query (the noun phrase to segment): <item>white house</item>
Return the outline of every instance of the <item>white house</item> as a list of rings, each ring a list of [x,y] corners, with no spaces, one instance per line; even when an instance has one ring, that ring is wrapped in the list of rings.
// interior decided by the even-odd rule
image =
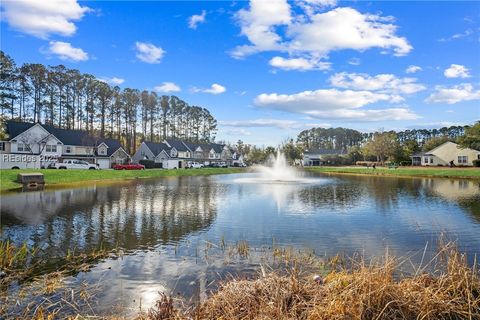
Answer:
[[[429,151],[421,153],[417,153],[411,156],[412,160],[412,165],[431,166],[449,166],[452,160],[455,166],[473,166],[473,160],[480,160],[480,151],[468,148],[461,148],[458,144],[448,141]]]
[[[84,131],[76,130],[59,129],[49,125],[44,125],[37,123],[30,123],[11,121],[6,121],[6,132],[9,136],[9,140],[0,142],[0,154],[1,168],[22,168],[33,167],[35,168],[46,167],[50,164],[65,159],[80,159],[85,160],[91,163],[97,163],[101,169],[110,168],[113,164],[128,162],[130,158],[117,139],[106,139],[96,138]],[[36,159],[37,164],[33,166],[28,159]]]
[[[159,167],[169,169],[178,169],[186,167],[189,161],[194,161],[207,165],[213,162],[224,162],[229,165],[233,165],[234,158],[232,156],[232,152],[226,145],[213,143],[198,143],[186,142],[179,140],[167,139],[160,143],[145,141],[141,144],[137,151],[132,158],[133,162],[138,162],[142,160],[153,160]],[[243,165],[243,158],[238,154],[239,160]]]

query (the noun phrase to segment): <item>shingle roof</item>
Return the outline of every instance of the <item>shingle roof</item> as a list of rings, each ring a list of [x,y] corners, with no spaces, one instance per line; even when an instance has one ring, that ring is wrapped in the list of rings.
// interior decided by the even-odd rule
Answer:
[[[315,149],[306,151],[305,150],[305,154],[312,155],[333,155],[342,154],[346,154],[346,152],[345,150],[333,149]]]
[[[111,157],[110,156],[119,149],[123,147],[122,146],[119,140],[115,139],[107,138],[109,139],[104,139],[99,143],[105,143],[108,147],[107,152],[107,156]]]
[[[216,153],[222,153],[223,149],[224,149],[224,145],[220,144],[217,144],[213,143],[209,145],[214,149]]]
[[[9,137],[7,138],[10,140],[14,138],[31,127],[35,125],[34,123],[30,123],[11,121],[6,121],[6,133],[7,133]]]
[[[178,151],[192,151],[190,148],[185,145],[182,141],[178,140],[166,139],[167,143],[172,147],[173,147]]]
[[[72,130],[56,128],[55,126],[41,124],[41,126],[58,139],[65,145],[90,146],[97,146],[103,142],[108,145],[108,157],[121,147],[120,141],[116,139],[103,139],[92,136],[88,132],[80,130]],[[17,136],[36,124],[31,123],[12,121],[7,121],[6,124],[7,133],[9,134],[9,140]]]
[[[158,143],[147,141],[143,141],[156,157],[162,150],[168,151],[167,152],[171,149],[167,144],[163,143]]]

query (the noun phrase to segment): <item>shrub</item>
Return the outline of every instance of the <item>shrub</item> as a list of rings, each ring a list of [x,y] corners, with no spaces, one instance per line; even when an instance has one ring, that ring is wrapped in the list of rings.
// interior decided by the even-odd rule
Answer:
[[[401,161],[400,164],[400,166],[411,166],[412,164],[412,162],[410,161]]]
[[[480,159],[477,159],[473,160],[473,165],[476,167],[480,167]]]
[[[140,160],[139,163],[140,164],[144,165],[146,169],[151,169],[155,167],[155,162],[152,160]]]

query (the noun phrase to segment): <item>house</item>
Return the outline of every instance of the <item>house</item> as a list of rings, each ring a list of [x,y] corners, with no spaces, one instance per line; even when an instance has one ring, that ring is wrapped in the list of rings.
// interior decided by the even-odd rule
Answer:
[[[36,123],[31,123],[11,121],[6,121],[6,132],[9,137],[9,141],[0,141],[0,153],[2,153],[2,164],[1,168],[21,168],[30,167],[30,163],[24,160],[25,156],[36,157],[38,164],[35,168],[46,167],[50,164],[58,161],[62,162],[65,159],[79,159],[98,164],[101,169],[111,168],[113,164],[129,162],[130,158],[117,139],[102,139],[89,134],[86,131],[62,129],[47,125]],[[5,160],[13,158],[19,159],[17,164]]]
[[[187,142],[179,140],[167,139],[160,143],[145,141],[141,144],[137,151],[131,159],[135,162],[142,160],[151,160],[158,164],[158,167],[169,169],[185,168],[189,162],[193,161],[208,165],[213,162],[224,162],[229,165],[233,165],[232,151],[226,145],[213,143],[203,143]],[[243,157],[239,160],[243,163]]]
[[[312,150],[308,150],[304,152],[303,159],[302,164],[303,162],[303,166],[319,166],[327,162],[329,160],[325,159],[330,156],[335,156],[344,155],[347,153],[343,150],[329,149],[314,149]]]
[[[234,150],[231,150],[230,149],[232,161],[231,159],[231,165],[235,167],[241,167],[245,166],[245,157],[241,154],[238,152]]]
[[[480,151],[468,148],[462,148],[457,144],[453,142],[448,141],[429,151],[414,154],[411,156],[412,160],[412,165],[431,166],[449,166],[451,161],[457,166],[473,166],[473,160],[480,159]]]

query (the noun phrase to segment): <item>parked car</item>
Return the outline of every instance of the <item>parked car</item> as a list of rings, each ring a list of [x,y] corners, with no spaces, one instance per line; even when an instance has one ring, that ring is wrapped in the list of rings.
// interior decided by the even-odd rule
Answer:
[[[219,168],[227,168],[228,166],[226,162],[218,162],[217,165]]]
[[[204,165],[198,162],[188,162],[187,164],[187,168],[203,168],[204,166]]]
[[[113,169],[116,170],[144,170],[145,168],[145,166],[141,164],[136,164],[133,163],[129,164],[117,164],[113,166]]]
[[[68,159],[70,160],[64,160],[64,162],[60,163],[56,162],[52,168],[61,169],[75,169],[94,170],[99,169],[99,165],[97,164],[93,164],[86,161],[73,159]]]

